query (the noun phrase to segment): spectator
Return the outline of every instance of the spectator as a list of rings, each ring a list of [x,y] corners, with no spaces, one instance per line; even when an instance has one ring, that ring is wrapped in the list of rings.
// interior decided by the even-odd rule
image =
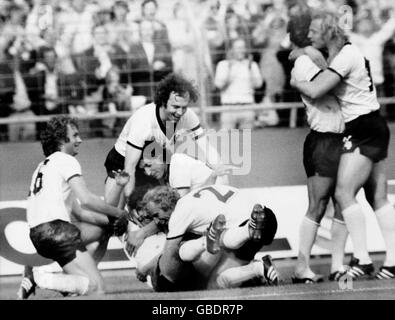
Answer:
[[[145,0],[141,2],[142,17],[140,21],[144,20],[148,20],[153,23],[154,31],[154,42],[158,42],[161,44],[165,45],[170,52],[171,49],[168,32],[166,24],[157,17],[158,13],[158,2],[155,0]]]
[[[197,40],[195,36],[192,24],[191,17],[189,17],[186,6],[182,1],[177,1],[173,7],[173,18],[166,24],[169,31],[169,38],[172,49],[172,53],[173,71],[191,79],[198,79],[198,69],[199,67],[197,58],[196,43]]]
[[[99,88],[99,100],[98,112],[106,112],[115,113],[118,111],[132,111],[132,86],[124,87],[120,82],[120,71],[118,67],[114,66],[107,72],[105,79],[105,84]],[[102,121],[103,127],[110,130],[112,137],[120,132],[116,132],[117,128],[122,128],[125,123],[124,119],[120,118],[114,119],[106,119]]]
[[[242,105],[254,104],[254,89],[262,86],[262,78],[257,63],[253,61],[251,55],[247,56],[246,45],[245,40],[241,38],[232,41],[228,59],[219,62],[216,69],[215,80],[215,86],[221,90],[221,103],[224,105],[233,105],[243,107]],[[228,129],[241,128],[239,129],[252,128],[255,120],[255,111],[245,111],[241,112],[235,111],[222,113],[221,118],[221,127]]]
[[[384,80],[383,67],[383,52],[385,43],[394,35],[395,29],[395,16],[392,9],[390,19],[379,28],[375,23],[371,13],[367,16],[358,20],[356,24],[355,33],[351,33],[349,36],[350,41],[358,47],[359,47],[366,58],[369,61],[372,78],[377,90],[378,97],[384,96],[383,87]]]
[[[167,74],[171,73],[173,67],[170,53],[165,44],[154,42],[154,26],[152,20],[142,20],[139,25],[141,42],[132,45],[130,49],[132,81],[135,95],[140,96],[145,96],[149,102],[153,101],[153,97],[155,88],[155,84],[165,77]]]
[[[72,55],[77,55],[89,49],[93,43],[93,38],[92,31],[94,24],[93,7],[87,5],[84,0],[70,0],[71,6],[68,13],[66,10],[63,15],[61,15],[59,30],[61,32],[58,44],[58,54],[65,59],[70,59]],[[78,66],[74,66],[74,70],[69,70],[72,72],[78,70]]]
[[[125,52],[129,52],[130,43],[139,41],[139,36],[138,25],[134,22],[127,20],[127,16],[129,9],[127,2],[123,0],[117,0],[112,7],[111,12],[111,21],[107,25],[111,39],[110,42],[113,45],[118,44]]]

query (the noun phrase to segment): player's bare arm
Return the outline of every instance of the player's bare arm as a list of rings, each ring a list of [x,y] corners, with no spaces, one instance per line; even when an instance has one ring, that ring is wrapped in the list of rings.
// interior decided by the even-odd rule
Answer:
[[[339,75],[333,72],[328,69],[326,69],[317,76],[314,80],[309,82],[307,81],[296,81],[295,77],[292,74],[290,83],[292,87],[296,88],[300,92],[306,96],[312,99],[316,99],[321,97],[326,94],[333,89],[340,83],[341,79]]]
[[[142,152],[142,151],[131,146],[127,145],[126,147],[125,162],[125,172],[129,174],[130,178],[127,184],[125,185],[124,190],[125,196],[126,198],[130,196],[134,189],[135,185],[135,171],[141,156]]]
[[[75,176],[69,180],[69,184],[72,190],[81,203],[81,206],[84,208],[102,213],[116,218],[121,216],[126,213],[126,211],[112,206],[108,204],[98,196],[94,194],[89,191],[84,180],[81,176]]]
[[[72,210],[73,216],[81,222],[85,222],[90,224],[104,227],[108,225],[109,224],[109,220],[107,216],[103,214],[95,212],[96,211],[87,210],[83,209],[76,199],[73,203]]]
[[[117,206],[120,200],[121,194],[125,186],[129,181],[130,179],[130,175],[124,170],[113,171],[114,177],[115,179],[115,183],[112,188],[111,188],[107,194],[106,199],[105,199],[108,204],[115,206]]]

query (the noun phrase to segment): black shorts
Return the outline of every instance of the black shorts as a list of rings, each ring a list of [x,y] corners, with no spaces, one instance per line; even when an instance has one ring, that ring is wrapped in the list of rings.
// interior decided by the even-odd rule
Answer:
[[[241,260],[247,261],[251,261],[255,258],[256,253],[260,251],[264,245],[262,241],[258,241],[248,240],[239,248],[235,250],[229,250],[234,252],[235,257],[236,257]],[[241,227],[245,225],[249,222],[249,219],[238,225]]]
[[[113,147],[108,154],[105,161],[104,165],[106,169],[108,177],[115,178],[113,172],[112,174],[113,169],[115,171],[122,170],[124,169],[124,165],[125,157],[120,154],[116,151],[115,147]]]
[[[336,178],[340,156],[341,156],[343,134],[327,132],[323,133],[312,130],[306,137],[304,144],[303,155],[303,163],[307,177],[318,175],[323,177]]]
[[[83,252],[87,250],[82,241],[80,231],[76,226],[68,222],[61,220],[55,220],[38,225],[30,229],[30,238],[37,251],[41,256],[54,260],[62,267],[76,258],[76,250]]]
[[[390,134],[388,126],[384,118],[380,114],[378,110],[365,115],[360,116],[346,124],[346,128],[344,134],[343,146],[342,153],[351,153],[357,148],[359,148],[361,154],[369,158],[374,162],[379,162],[387,157],[390,137]]]
[[[116,151],[115,147],[113,147],[108,154],[105,161],[104,165],[106,169],[107,176],[114,179],[115,177],[112,171],[123,170],[124,168],[125,157],[120,154]],[[161,184],[160,181],[153,177],[147,176],[142,168],[136,165],[135,172],[135,187],[141,186],[150,185],[156,186]]]

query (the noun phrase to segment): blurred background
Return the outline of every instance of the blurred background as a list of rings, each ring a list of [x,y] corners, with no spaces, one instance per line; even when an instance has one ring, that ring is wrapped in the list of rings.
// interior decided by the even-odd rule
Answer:
[[[0,142],[37,141],[45,120],[51,115],[64,113],[82,118],[82,137],[117,137],[128,116],[141,106],[152,101],[156,85],[168,73],[177,72],[194,81],[200,92],[200,98],[195,107],[206,127],[227,128],[304,127],[306,122],[299,94],[288,85],[292,63],[287,59],[292,47],[287,34],[287,23],[290,16],[310,8],[324,8],[348,15],[350,40],[359,46],[370,61],[372,75],[382,106],[382,112],[390,122],[395,120],[395,18],[393,1],[385,0],[193,0],[0,0]]]

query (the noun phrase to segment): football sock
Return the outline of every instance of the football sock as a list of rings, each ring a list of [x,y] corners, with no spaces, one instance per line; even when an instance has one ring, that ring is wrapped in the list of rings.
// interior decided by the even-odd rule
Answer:
[[[228,288],[237,287],[241,284],[246,281],[254,278],[263,276],[263,265],[262,261],[253,261],[248,264],[243,266],[230,268],[226,270],[219,274],[217,278],[217,283],[220,288]]]
[[[185,242],[180,246],[179,251],[179,255],[181,259],[182,260],[186,262],[189,261],[193,261],[199,258],[206,248],[206,239],[205,237],[201,237],[199,238],[194,240],[190,240]]]
[[[332,256],[331,269],[331,273],[338,271],[343,271],[343,263],[345,247],[348,235],[348,231],[346,226],[343,221],[337,219],[333,219],[331,230],[331,250]]]
[[[247,224],[241,227],[240,227],[229,229],[223,232],[222,237],[222,243],[225,248],[232,249],[237,249],[241,247],[244,243],[250,239],[249,228],[248,222]]]
[[[364,215],[361,206],[357,203],[351,205],[342,211],[343,216],[348,230],[353,244],[354,256],[359,259],[359,264],[368,264],[372,263],[367,248],[367,243],[366,220]]]
[[[295,275],[300,278],[310,277],[314,277],[315,274],[311,271],[309,264],[311,251],[314,243],[319,225],[318,223],[305,216],[302,221],[299,231],[299,248],[297,264],[295,270]]]
[[[395,266],[395,210],[392,204],[388,203],[379,209],[375,211],[379,226],[381,230],[382,234],[386,247],[386,259],[383,266]]]
[[[40,288],[54,290],[61,292],[74,293],[81,295],[87,294],[89,287],[89,279],[86,277],[78,275],[63,274],[59,274],[46,272],[34,272],[34,279],[37,284]]]

